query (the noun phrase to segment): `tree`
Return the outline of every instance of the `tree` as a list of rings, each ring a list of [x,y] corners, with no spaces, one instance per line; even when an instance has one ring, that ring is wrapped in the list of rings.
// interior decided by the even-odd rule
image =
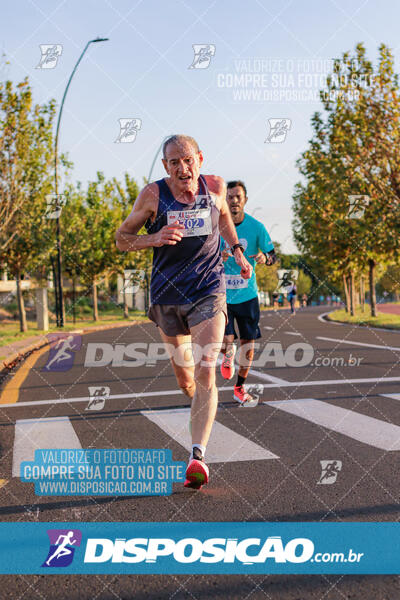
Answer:
[[[55,113],[55,105],[53,100],[46,104],[40,105],[33,105],[32,92],[27,78],[13,88],[12,81],[0,82],[0,261],[16,279],[20,326],[21,331],[26,331],[27,327],[22,292],[20,283],[22,275],[37,267],[53,243],[51,225],[46,216],[46,196],[52,190],[51,173],[53,155],[52,126]]]
[[[362,273],[367,265],[369,269],[371,314],[375,316],[375,269],[378,262],[384,262],[400,251],[399,221],[400,171],[398,164],[399,148],[399,122],[400,108],[398,82],[393,67],[393,58],[388,48],[382,45],[379,50],[379,62],[375,73],[366,57],[364,47],[359,43],[354,56],[344,53],[341,59],[336,61],[334,70],[328,81],[328,92],[321,95],[326,113],[325,121],[318,112],[312,119],[314,134],[309,147],[298,162],[299,169],[306,181],[297,184],[294,195],[294,223],[295,238],[304,256],[311,261],[321,261],[326,274],[330,273],[334,280],[342,278],[348,308],[353,315],[355,302],[355,282],[357,275]],[[362,207],[360,218],[351,218],[349,198],[369,197],[369,204]]]
[[[114,178],[113,182],[116,192],[113,201],[113,208],[115,217],[116,229],[119,227],[131,211],[136,200],[139,194],[139,189],[135,180],[125,173],[124,178],[124,186]],[[148,249],[129,253],[119,251],[114,244],[115,257],[113,263],[116,272],[124,278],[124,269],[144,270],[145,274],[146,298],[148,295],[149,285],[152,262],[152,248]],[[123,292],[124,304],[124,316],[128,318],[128,308],[124,282]],[[144,235],[145,231],[143,227],[138,233]]]

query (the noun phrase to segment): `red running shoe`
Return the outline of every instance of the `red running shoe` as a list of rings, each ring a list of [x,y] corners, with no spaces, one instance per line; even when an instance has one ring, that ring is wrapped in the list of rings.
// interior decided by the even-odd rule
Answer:
[[[235,385],[234,388],[234,399],[238,401],[242,406],[253,407],[257,406],[258,402],[258,397],[254,397],[249,393],[245,389],[243,385],[239,386]]]
[[[184,483],[184,487],[195,489],[200,489],[202,485],[207,484],[209,479],[209,471],[208,467],[202,460],[192,459],[189,464],[186,471],[186,479]]]
[[[223,361],[221,365],[221,374],[223,378],[229,380],[234,376],[235,370],[234,360],[236,352],[236,346],[232,345],[231,349],[224,355]]]

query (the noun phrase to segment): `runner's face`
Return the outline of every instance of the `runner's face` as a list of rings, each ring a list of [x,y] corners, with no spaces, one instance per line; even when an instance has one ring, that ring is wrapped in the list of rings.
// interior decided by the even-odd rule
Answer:
[[[194,193],[197,191],[200,168],[203,162],[203,156],[201,152],[197,152],[189,142],[184,142],[179,144],[172,143],[167,146],[166,151],[166,159],[163,159],[164,166],[171,179],[172,184],[180,192],[190,191]]]
[[[227,190],[227,199],[229,207],[233,216],[238,217],[244,216],[244,207],[247,201],[244,190],[241,186],[237,186]]]

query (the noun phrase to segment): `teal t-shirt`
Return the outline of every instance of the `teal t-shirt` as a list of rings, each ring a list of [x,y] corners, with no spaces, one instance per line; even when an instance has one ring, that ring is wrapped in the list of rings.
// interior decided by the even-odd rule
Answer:
[[[252,299],[258,296],[258,290],[256,280],[255,270],[256,262],[254,258],[250,258],[251,255],[255,255],[260,251],[266,253],[274,249],[271,239],[264,225],[259,221],[247,214],[246,213],[244,219],[240,224],[236,226],[236,231],[240,242],[244,248],[244,254],[246,258],[253,267],[253,273],[250,279],[243,279],[240,275],[240,268],[231,255],[224,264],[227,300],[227,304],[235,304],[244,302]],[[222,239],[222,249],[229,249],[228,244]]]

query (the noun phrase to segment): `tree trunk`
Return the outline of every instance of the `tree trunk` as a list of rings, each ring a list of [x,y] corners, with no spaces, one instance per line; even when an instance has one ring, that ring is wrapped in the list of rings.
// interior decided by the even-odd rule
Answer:
[[[73,320],[74,325],[76,322],[76,281],[74,276],[72,279],[72,302]]]
[[[376,318],[376,301],[375,280],[375,268],[376,264],[373,259],[369,259],[369,280],[370,298],[371,316]]]
[[[360,289],[357,289],[357,283],[355,279],[353,279],[354,287],[354,308],[356,312],[357,308],[360,304]]]
[[[93,318],[94,322],[99,320],[98,313],[98,301],[97,288],[97,284],[96,280],[94,280],[92,285],[93,299]]]
[[[350,271],[349,282],[350,302],[350,315],[354,317],[355,311],[355,300],[354,271],[352,270]]]
[[[343,274],[343,284],[345,296],[345,302],[346,300],[345,306],[346,312],[349,313],[350,311],[350,301],[348,288],[347,283],[347,275],[345,274]]]
[[[361,275],[360,280],[360,298],[361,310],[364,314],[365,308],[365,290],[364,277],[365,276]]]
[[[129,309],[127,301],[127,296],[125,286],[124,284],[123,289],[123,300],[124,314],[124,318],[128,319],[129,317]]]
[[[21,286],[20,275],[19,271],[16,275],[17,297],[19,315],[20,327],[20,332],[27,332],[27,326],[26,315],[23,296]]]

